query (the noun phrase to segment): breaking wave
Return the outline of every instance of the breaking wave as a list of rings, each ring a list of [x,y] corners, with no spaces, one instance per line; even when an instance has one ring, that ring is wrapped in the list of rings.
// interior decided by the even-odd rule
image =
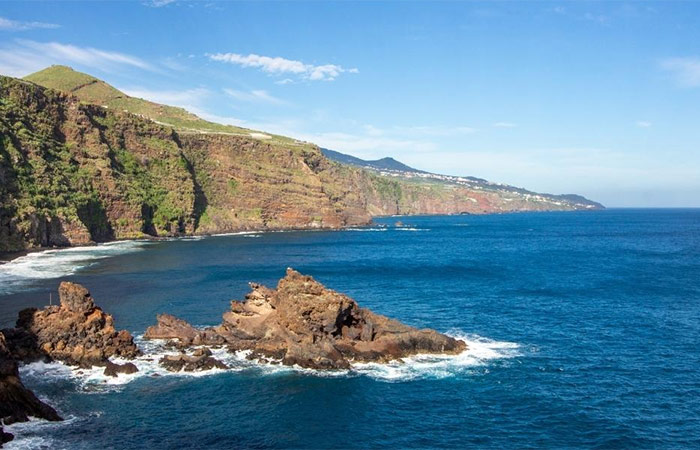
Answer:
[[[23,365],[20,370],[23,379],[40,382],[64,380],[69,377],[83,393],[102,393],[108,391],[119,390],[125,385],[137,379],[145,377],[203,377],[247,371],[264,376],[291,374],[303,374],[311,376],[335,378],[365,376],[379,381],[390,382],[398,382],[419,379],[438,379],[456,376],[482,374],[488,372],[478,370],[497,360],[517,357],[521,355],[521,346],[517,343],[490,340],[477,335],[460,333],[447,333],[454,337],[463,340],[468,344],[468,349],[458,355],[419,355],[388,363],[353,363],[350,370],[328,371],[301,368],[297,366],[285,366],[277,362],[262,362],[248,359],[249,352],[243,351],[231,353],[224,348],[211,348],[213,357],[225,363],[230,369],[214,369],[197,372],[169,372],[158,363],[164,355],[177,355],[179,351],[163,347],[164,341],[152,340],[144,340],[140,335],[134,339],[145,354],[131,361],[138,367],[139,371],[133,374],[120,374],[117,378],[103,375],[104,368],[100,367],[85,369],[72,368],[61,363],[54,362],[50,363],[39,362]],[[113,357],[115,363],[123,363],[128,361]]]
[[[76,247],[61,249],[54,249],[30,253],[0,265],[0,295],[12,293],[26,288],[33,280],[58,278],[71,275],[84,268],[89,266],[102,259],[126,253],[142,250],[144,246],[148,245],[150,241],[118,241],[91,246]]]

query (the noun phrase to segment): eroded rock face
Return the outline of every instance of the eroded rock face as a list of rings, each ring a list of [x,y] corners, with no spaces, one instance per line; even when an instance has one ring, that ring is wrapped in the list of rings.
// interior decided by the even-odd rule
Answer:
[[[54,409],[41,401],[29,390],[23,385],[19,377],[17,362],[12,359],[4,335],[0,332],[0,423],[8,424],[27,421],[30,416],[53,421],[63,420]],[[13,438],[12,434],[3,432],[0,425],[0,444]]]
[[[62,282],[59,287],[60,305],[48,306],[41,310],[34,308],[25,309],[20,312],[16,328],[4,330],[10,352],[16,360],[29,361],[43,359],[50,359],[81,367],[104,366],[110,357],[133,358],[141,353],[134,343],[131,334],[125,330],[117,331],[114,327],[114,318],[95,305],[94,301],[87,289],[80,285],[68,282]]]
[[[178,339],[180,346],[197,345],[227,345],[230,350],[252,350],[252,357],[279,359],[284,364],[320,369],[349,369],[351,361],[384,362],[422,353],[457,354],[466,349],[466,343],[429,329],[417,329],[359,307],[353,299],[329,289],[310,277],[288,268],[285,276],[274,290],[257,284],[251,284],[252,290],[243,302],[232,301],[230,311],[224,312],[222,325],[200,331],[181,320],[169,315],[158,315],[158,324],[148,329],[144,337],[154,339]]]

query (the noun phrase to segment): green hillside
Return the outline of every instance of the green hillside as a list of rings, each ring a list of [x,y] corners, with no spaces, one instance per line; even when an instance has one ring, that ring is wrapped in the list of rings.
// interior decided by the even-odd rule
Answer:
[[[252,130],[233,126],[214,123],[204,120],[182,108],[158,104],[150,101],[129,96],[105,82],[90,75],[76,71],[69,67],[60,65],[54,65],[35,73],[27,76],[24,79],[45,87],[73,94],[85,102],[107,107],[116,111],[126,111],[144,116],[162,124],[169,125],[179,130],[188,131],[216,132],[249,135]]]

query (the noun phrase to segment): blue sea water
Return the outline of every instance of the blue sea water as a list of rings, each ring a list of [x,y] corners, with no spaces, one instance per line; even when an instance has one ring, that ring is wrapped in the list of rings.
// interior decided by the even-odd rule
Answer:
[[[408,217],[379,219],[376,226],[361,230],[248,234],[154,242],[120,243],[92,248],[33,254],[0,267],[0,326],[11,326],[20,308],[47,304],[59,281],[67,278],[87,285],[100,306],[114,315],[118,326],[139,336],[161,311],[175,314],[197,325],[215,325],[231,299],[242,299],[249,280],[274,285],[289,265],[356,299],[360,305],[419,327],[429,327],[467,339],[471,350],[454,358],[414,358],[402,364],[358,366],[354,371],[329,374],[259,365],[241,359],[229,361],[235,369],[197,376],[167,375],[152,361],[140,361],[141,373],[127,380],[106,383],[98,372],[77,373],[57,364],[23,366],[24,382],[69,419],[56,425],[38,421],[9,427],[19,438],[8,448],[364,448],[373,447],[406,448],[480,447],[488,448],[699,448],[700,438],[700,210],[609,210],[596,212],[540,213],[488,216]]]

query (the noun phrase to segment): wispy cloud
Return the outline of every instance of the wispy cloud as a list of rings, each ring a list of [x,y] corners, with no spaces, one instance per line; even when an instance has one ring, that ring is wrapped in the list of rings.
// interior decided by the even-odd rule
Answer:
[[[61,26],[57,24],[38,22],[33,21],[31,22],[13,20],[2,17],[0,17],[0,30],[5,31],[22,31],[34,29],[55,29]]]
[[[493,127],[498,128],[514,128],[518,126],[516,123],[508,122],[496,122],[492,124]]]
[[[660,61],[661,68],[672,73],[676,80],[681,86],[688,87],[695,87],[700,86],[700,58],[694,57],[684,57],[680,58],[670,58]]]
[[[162,7],[175,2],[177,0],[149,0],[144,3],[148,6],[155,7],[155,8]]]
[[[0,48],[0,73],[13,76],[23,76],[41,69],[53,64],[75,64],[108,72],[127,67],[156,71],[155,67],[139,58],[127,54],[88,47],[82,47],[54,42],[39,42],[28,40],[17,40]]]
[[[182,107],[189,110],[196,109],[204,100],[210,96],[211,92],[205,88],[197,88],[185,90],[154,90],[137,87],[128,87],[124,88],[120,88],[120,90],[130,96],[145,99],[154,102],[174,106]]]
[[[590,13],[585,13],[583,16],[584,20],[585,20],[597,23],[601,25],[609,25],[610,21],[610,17],[602,14],[596,14],[592,13],[588,12]]]
[[[637,121],[636,124],[637,127],[644,128],[648,128],[652,126],[652,123],[648,121]]]
[[[275,75],[292,74],[299,76],[303,79],[315,81],[331,81],[338,77],[341,73],[357,73],[360,71],[356,68],[346,69],[339,65],[331,64],[318,65],[308,64],[296,60],[292,60],[280,57],[275,57],[263,56],[255,54],[244,55],[235,53],[206,54],[211,60],[230,63],[245,67],[257,68],[267,73]]]
[[[264,90],[257,90],[245,91],[226,88],[222,90],[230,97],[240,101],[255,103],[283,104],[286,103],[282,100],[273,96]]]

